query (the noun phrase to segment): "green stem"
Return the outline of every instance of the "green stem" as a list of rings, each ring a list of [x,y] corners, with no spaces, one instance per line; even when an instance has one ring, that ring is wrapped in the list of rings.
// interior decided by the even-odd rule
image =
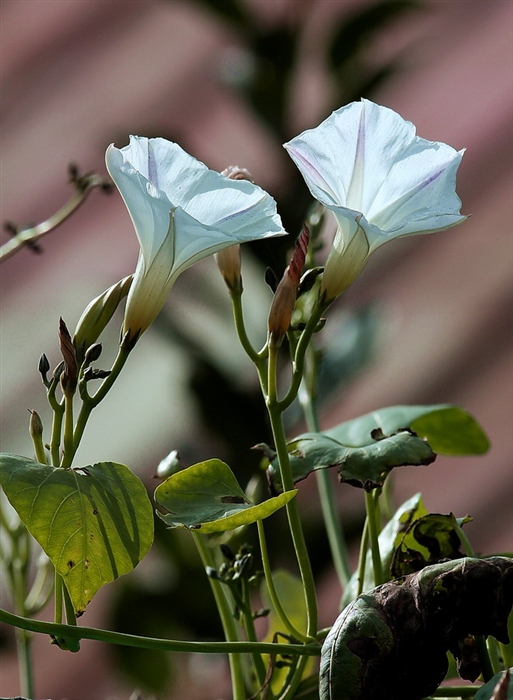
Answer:
[[[120,347],[110,373],[103,381],[96,393],[91,396],[83,393],[82,397],[83,403],[77,419],[73,434],[72,445],[65,453],[61,466],[66,467],[70,467],[82,438],[89,418],[94,408],[104,399],[118,377],[126,362],[130,353],[126,348]]]
[[[64,405],[55,401],[51,403],[54,415],[53,414],[52,430],[50,446],[52,465],[56,467],[60,465],[60,448],[62,427],[64,412]]]
[[[243,606],[242,610],[244,627],[248,641],[253,642],[258,642],[251,605],[251,599],[248,580],[244,578],[242,581],[242,590]],[[261,655],[255,651],[252,655],[254,670],[260,688],[264,686],[266,678],[266,667]]]
[[[280,620],[289,633],[295,638],[301,641],[307,642],[308,638],[305,634],[301,632],[291,623],[282,606],[275,588],[269,559],[264,527],[263,521],[259,520],[257,524],[262,561],[265,579],[271,601]]]
[[[378,538],[379,532],[378,521],[379,513],[377,505],[377,497],[371,492],[365,491],[365,501],[367,516],[367,520],[372,559],[374,574],[374,585],[377,586],[384,582],[383,570],[379,546],[379,542]]]
[[[222,583],[209,577],[209,581],[219,613],[225,636],[226,642],[233,642],[239,640],[238,630]],[[245,696],[245,685],[242,661],[239,655],[235,654],[229,654],[229,660],[232,684],[233,700],[244,700]],[[215,562],[211,552],[204,540],[202,535],[193,532],[192,534],[204,567],[208,567],[215,568]]]
[[[342,588],[346,587],[351,576],[348,552],[344,534],[335,499],[332,481],[327,468],[315,471],[322,513],[335,570]],[[311,354],[311,380],[305,383],[305,388],[304,396],[301,401],[305,418],[309,432],[320,432],[320,425],[314,396],[316,391],[313,382],[315,382],[317,365],[313,351]]]
[[[262,366],[263,354],[256,351],[248,337],[245,327],[242,304],[242,293],[239,291],[233,291],[231,295],[233,315],[237,335],[242,347],[248,356],[257,367]]]
[[[172,640],[148,637],[144,637],[94,628],[60,624],[26,618],[0,609],[0,622],[22,629],[56,637],[58,636],[75,640],[88,639],[124,646],[136,647],[145,649],[192,653],[239,654],[257,651],[262,654],[285,654],[297,656],[320,656],[321,647],[317,644],[303,645],[240,641],[236,642],[196,642]]]
[[[18,536],[12,537],[12,545],[17,549],[13,556],[12,569],[12,592],[15,612],[22,616],[26,616],[26,605],[28,561],[28,542],[20,542],[25,536],[20,529]],[[16,641],[21,693],[28,698],[34,697],[34,684],[31,653],[31,636],[28,631],[16,628]]]
[[[482,676],[485,683],[489,681],[494,676],[494,672],[486,644],[485,638],[481,635],[475,635],[474,639],[477,653],[482,672]]]
[[[55,570],[54,583],[54,592],[55,596],[54,609],[54,622],[59,625],[62,624],[63,616],[63,591],[62,593],[63,584],[61,576]]]
[[[281,480],[284,491],[290,491],[294,489],[294,484],[287,447],[282,414],[284,410],[278,400],[277,391],[277,358],[278,348],[270,345],[268,364],[268,393],[266,402],[279,464]],[[286,506],[289,525],[304,590],[307,614],[307,635],[311,638],[315,637],[317,629],[317,605],[315,583],[302,528],[296,499],[292,499]]]
[[[296,694],[296,691],[302,680],[305,667],[308,662],[308,658],[301,658],[297,664],[296,663],[291,679],[287,678],[287,682],[283,691],[279,696],[278,700],[293,700]]]
[[[61,467],[68,467],[71,465],[73,457],[76,451],[73,438],[74,427],[73,406],[73,395],[66,394],[64,404],[64,422],[63,445],[64,448]]]
[[[364,586],[367,555],[369,543],[369,518],[366,517],[362,533],[359,553],[358,570],[358,581],[357,596],[361,595]]]
[[[312,314],[296,345],[293,366],[293,370],[291,382],[289,389],[286,395],[280,402],[280,407],[282,411],[286,410],[298,395],[299,390],[304,372],[306,354],[312,337],[327,306],[317,305]]]

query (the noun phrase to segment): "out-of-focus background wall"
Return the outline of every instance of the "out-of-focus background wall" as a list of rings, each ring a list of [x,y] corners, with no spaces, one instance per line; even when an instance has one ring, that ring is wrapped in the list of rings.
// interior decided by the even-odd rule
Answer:
[[[459,172],[458,191],[470,220],[449,232],[395,242],[381,249],[341,301],[331,323],[331,348],[344,348],[350,331],[360,338],[349,365],[360,370],[331,395],[323,410],[324,428],[384,405],[452,402],[463,405],[482,423],[493,445],[483,458],[441,459],[429,468],[397,470],[394,493],[396,504],[420,490],[430,511],[474,516],[467,528],[477,552],[513,551],[513,367],[512,363],[513,179],[513,4],[508,0],[427,0],[423,2],[354,0],[242,0],[233,2],[156,0],[3,0],[1,6],[1,217],[23,225],[49,217],[71,193],[66,182],[68,163],[104,174],[103,154],[109,142],[123,147],[131,134],[168,137],[216,170],[233,163],[243,166],[276,198],[290,232],[296,236],[308,199],[281,142],[322,121],[332,110],[363,95],[392,108],[415,124],[420,136],[468,149]],[[119,383],[94,418],[77,459],[82,465],[107,458],[129,464],[151,487],[157,462],[178,446],[187,463],[213,456],[225,457],[237,471],[245,449],[267,437],[252,370],[235,343],[227,295],[212,260],[206,260],[180,278],[159,321],[140,341]],[[118,193],[108,197],[94,191],[79,212],[42,242],[42,255],[23,249],[1,269],[1,450],[30,455],[27,407],[49,419],[37,372],[38,357],[45,351],[54,367],[58,360],[56,325],[61,315],[72,329],[88,301],[135,268],[138,244]],[[38,637],[35,641],[37,697],[74,700],[129,697],[136,686],[161,698],[227,698],[223,659],[176,659],[121,654],[87,641],[78,655],[67,654]],[[201,612],[192,613],[206,588],[183,599],[182,587],[194,588],[197,566],[186,539],[161,532],[158,550],[133,573],[133,583],[119,582],[118,593],[102,590],[85,616],[83,623],[171,636],[216,634],[215,622],[203,625]],[[262,338],[270,295],[262,281],[262,260],[281,271],[285,252],[256,246],[244,259],[248,323],[255,338]],[[3,627],[0,636],[0,696],[18,694],[12,632]],[[329,625],[336,613],[340,594],[333,578],[319,563],[322,623]],[[350,523],[361,518],[362,493],[345,486],[340,492],[341,509]],[[311,482],[304,483],[301,496],[311,520],[319,520]],[[118,324],[104,338],[105,354],[117,345]],[[325,550],[321,529],[313,529],[318,548]],[[2,606],[10,605],[2,589]]]

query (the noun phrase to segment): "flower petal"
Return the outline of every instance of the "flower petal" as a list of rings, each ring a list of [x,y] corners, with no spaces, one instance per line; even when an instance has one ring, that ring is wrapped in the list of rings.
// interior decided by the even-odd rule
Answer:
[[[415,127],[392,110],[375,104],[366,99],[337,110],[318,126],[291,140],[285,147],[300,170],[313,196],[338,216],[352,217],[356,211],[364,215],[362,223],[368,235],[371,250],[394,237],[431,232],[455,225],[467,218],[460,214],[461,202],[455,191],[456,172],[464,151],[457,151],[445,144],[426,140],[416,136]]]
[[[106,163],[108,171],[120,193],[131,217],[146,265],[149,266],[163,243],[169,228],[169,214],[171,206],[164,192],[157,189],[149,180],[144,173],[148,171],[141,154],[144,145],[132,138],[129,146],[118,150],[113,144],[108,147],[106,154]],[[135,166],[130,160],[134,156]],[[143,171],[139,172],[139,166]]]

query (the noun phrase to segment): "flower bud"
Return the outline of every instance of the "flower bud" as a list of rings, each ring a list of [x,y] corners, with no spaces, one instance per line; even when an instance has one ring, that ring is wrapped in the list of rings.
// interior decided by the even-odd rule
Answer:
[[[224,249],[215,254],[215,260],[229,290],[236,293],[241,294],[243,290],[241,272],[241,258],[240,245],[235,245]]]
[[[64,394],[70,396],[74,393],[77,385],[78,373],[76,351],[67,327],[63,319],[59,319],[59,344],[64,363],[64,368],[60,376],[61,387]]]
[[[29,409],[30,416],[29,425],[29,433],[32,438],[38,437],[42,436],[43,432],[43,425],[41,419],[39,415],[36,411]]]
[[[98,360],[101,355],[102,351],[102,343],[95,343],[89,347],[85,353],[84,364],[88,365]]]
[[[97,341],[98,338],[111,319],[118,306],[122,300],[127,295],[131,285],[132,279],[132,275],[124,278],[109,288],[100,295],[91,301],[82,314],[78,322],[73,339],[79,360],[83,360],[86,350]]]
[[[43,384],[48,385],[48,381],[47,374],[50,369],[50,364],[46,355],[43,353],[39,360],[38,366],[38,370],[42,378]]]
[[[298,293],[302,271],[307,253],[309,237],[309,229],[305,226],[297,241],[293,256],[276,290],[270,310],[268,321],[268,329],[270,342],[277,346],[281,344],[284,336],[289,329]]]
[[[247,169],[237,166],[229,166],[222,171],[221,170],[221,175],[233,180],[246,180],[252,183],[254,183],[251,173]]]

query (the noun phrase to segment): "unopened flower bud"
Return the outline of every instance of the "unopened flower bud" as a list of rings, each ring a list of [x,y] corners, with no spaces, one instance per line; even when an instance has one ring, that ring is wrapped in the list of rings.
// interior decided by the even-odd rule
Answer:
[[[97,341],[100,335],[111,319],[113,315],[123,298],[127,296],[132,280],[132,276],[128,276],[119,281],[93,300],[91,301],[82,314],[77,324],[73,339],[79,361],[83,360],[86,350]]]
[[[85,354],[84,363],[88,365],[97,360],[98,360],[101,355],[102,351],[102,343],[95,343],[90,346],[87,350]]]
[[[43,425],[41,419],[39,415],[36,411],[29,409],[30,416],[29,425],[29,433],[32,438],[39,437],[43,434]]]
[[[254,181],[251,174],[247,169],[236,166],[229,166],[220,173],[224,176],[234,180],[246,180],[253,183]]]
[[[293,256],[276,290],[269,314],[268,327],[270,342],[277,346],[281,343],[290,326],[299,288],[302,270],[304,265],[308,247],[309,229],[305,226],[297,241]]]
[[[50,369],[50,364],[46,355],[43,353],[39,360],[38,366],[38,370],[41,375],[43,383],[46,385],[48,384],[47,372],[48,373]]]
[[[61,387],[64,394],[69,396],[73,394],[77,385],[78,371],[76,353],[70,334],[64,320],[60,317],[59,324],[59,344],[64,363],[64,368],[60,376]]]
[[[157,478],[165,479],[179,471],[183,468],[180,459],[179,452],[176,450],[172,450],[159,464],[157,470]]]
[[[222,250],[215,254],[215,260],[228,288],[231,292],[242,293],[241,258],[240,246],[238,244]]]

